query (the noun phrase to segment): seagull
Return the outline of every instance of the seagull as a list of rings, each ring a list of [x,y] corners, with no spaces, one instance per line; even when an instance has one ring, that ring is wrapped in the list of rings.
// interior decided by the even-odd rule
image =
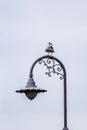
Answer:
[[[46,53],[47,51],[49,56],[49,54],[53,55],[51,54],[55,52],[53,46],[54,45],[50,42],[49,41],[47,48],[45,49]]]

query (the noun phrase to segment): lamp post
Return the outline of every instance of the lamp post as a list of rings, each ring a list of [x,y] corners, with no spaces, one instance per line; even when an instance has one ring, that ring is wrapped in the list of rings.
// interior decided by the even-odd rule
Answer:
[[[29,78],[27,84],[24,89],[18,90],[15,92],[21,93],[25,93],[26,96],[31,100],[32,100],[38,95],[36,94],[43,92],[41,93],[46,92],[47,92],[47,90],[41,89],[36,86],[33,78],[33,74],[34,68],[37,63],[41,64],[45,64],[44,65],[46,68],[47,69],[46,73],[50,78],[51,74],[57,74],[60,80],[63,80],[64,100],[64,125],[63,130],[68,130],[67,123],[67,90],[66,75],[66,70],[64,65],[60,60],[53,56],[52,55],[53,51],[54,52],[53,46],[52,48],[52,44],[49,43],[49,45],[45,51],[48,52],[48,55],[43,56],[34,61],[34,62],[31,67],[30,69]],[[51,55],[49,54],[50,52],[51,54]]]

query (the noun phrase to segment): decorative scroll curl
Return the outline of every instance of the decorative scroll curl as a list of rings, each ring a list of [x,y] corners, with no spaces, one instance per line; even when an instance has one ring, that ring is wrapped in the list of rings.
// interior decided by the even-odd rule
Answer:
[[[44,66],[46,66],[47,69],[46,74],[50,77],[51,77],[53,72],[53,74],[57,74],[59,76],[60,80],[64,79],[63,69],[60,64],[55,61],[54,59],[46,58],[47,59],[43,59],[39,61],[39,64],[42,64],[43,62]]]

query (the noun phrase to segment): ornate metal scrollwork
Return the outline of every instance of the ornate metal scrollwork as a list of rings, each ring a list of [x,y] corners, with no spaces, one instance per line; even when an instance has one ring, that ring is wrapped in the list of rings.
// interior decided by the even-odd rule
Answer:
[[[54,75],[55,74],[57,74],[59,76],[60,80],[64,79],[63,69],[60,64],[55,61],[54,59],[46,58],[47,59],[43,59],[39,61],[39,64],[42,64],[43,63],[45,67],[46,65],[47,70],[46,73],[50,78],[53,72]]]

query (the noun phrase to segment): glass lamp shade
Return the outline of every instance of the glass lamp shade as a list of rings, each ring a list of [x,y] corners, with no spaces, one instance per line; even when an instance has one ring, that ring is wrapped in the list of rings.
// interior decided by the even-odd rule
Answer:
[[[47,90],[41,89],[38,88],[35,84],[34,79],[30,78],[27,83],[27,86],[25,86],[25,89],[18,90],[15,92],[24,93],[25,93],[26,96],[31,100],[32,100],[36,97],[38,93],[43,92],[47,92]]]
[[[30,100],[32,100],[37,96],[37,92],[33,91],[26,91],[25,94]]]

